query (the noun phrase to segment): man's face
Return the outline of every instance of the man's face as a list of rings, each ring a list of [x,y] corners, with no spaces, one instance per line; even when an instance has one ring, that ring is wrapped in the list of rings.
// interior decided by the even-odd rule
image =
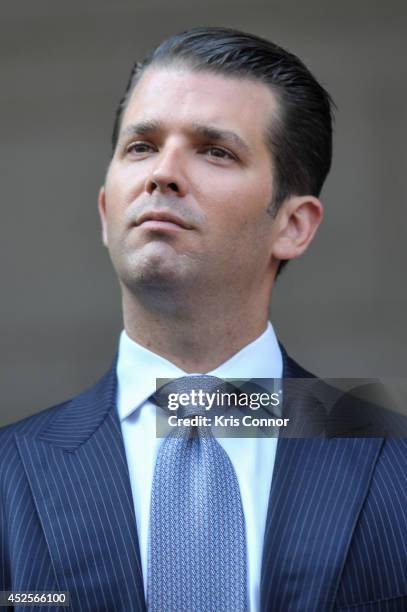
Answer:
[[[271,263],[273,219],[267,211],[272,199],[272,162],[266,143],[267,127],[277,109],[276,101],[271,91],[260,82],[174,68],[152,68],[146,72],[133,91],[123,116],[119,139],[99,200],[104,239],[121,282],[132,291],[157,288],[189,289],[202,287],[209,292],[231,291],[232,287],[255,294],[261,288],[270,288],[272,281]]]

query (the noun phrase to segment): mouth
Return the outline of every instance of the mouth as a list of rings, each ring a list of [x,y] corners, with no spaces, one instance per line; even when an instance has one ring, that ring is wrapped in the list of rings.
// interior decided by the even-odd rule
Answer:
[[[166,212],[153,211],[144,213],[136,220],[136,227],[142,226],[149,229],[167,230],[182,229],[192,229],[192,226],[176,215]]]

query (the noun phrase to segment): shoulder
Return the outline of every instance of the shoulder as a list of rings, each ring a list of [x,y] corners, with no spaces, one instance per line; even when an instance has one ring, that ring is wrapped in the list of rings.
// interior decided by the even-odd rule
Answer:
[[[394,454],[394,461],[406,462],[407,444],[407,407],[396,402],[387,384],[375,379],[323,379],[305,369],[289,356],[284,347],[280,344],[283,361],[283,378],[285,379],[284,388],[289,401],[295,404],[297,413],[306,420],[317,415],[324,427],[326,437],[359,438],[384,437],[389,444],[384,447]]]
[[[3,511],[10,510],[10,504],[15,497],[19,495],[24,488],[25,474],[18,447],[18,435],[36,436],[63,410],[67,403],[65,402],[60,404],[50,407],[17,422],[0,428],[0,505]]]
[[[14,460],[18,460],[17,440],[22,437],[31,439],[38,438],[45,439],[44,435],[50,434],[53,442],[57,444],[57,438],[66,441],[67,445],[74,445],[78,439],[78,431],[86,437],[92,429],[97,427],[102,421],[111,407],[115,405],[116,387],[116,373],[115,361],[106,374],[92,386],[72,398],[42,410],[19,421],[0,428],[0,481],[3,475],[10,472],[10,465]]]
[[[14,423],[4,426],[0,428],[0,483],[8,474],[13,472],[13,465],[18,456],[17,447],[15,443],[15,439],[16,435],[24,435],[35,436],[43,429],[69,404],[71,400],[46,408],[39,412]]]
[[[34,414],[24,418],[14,423],[1,427],[0,428],[0,457],[4,447],[8,445],[15,435],[15,434],[30,435],[34,436],[64,409],[73,400],[68,400],[42,410]]]

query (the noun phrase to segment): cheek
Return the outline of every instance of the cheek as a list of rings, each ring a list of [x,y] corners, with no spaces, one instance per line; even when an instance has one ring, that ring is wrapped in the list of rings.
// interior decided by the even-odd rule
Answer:
[[[125,222],[125,208],[123,205],[123,200],[122,195],[118,188],[111,183],[106,182],[105,187],[105,221],[107,236],[111,247],[112,245],[112,241],[120,240]]]
[[[145,177],[142,172],[138,171],[133,166],[119,168],[112,167],[107,174],[105,186],[107,206],[124,209],[138,196],[144,185],[145,181]]]
[[[242,184],[236,189],[230,189],[224,193],[222,198],[214,202],[214,208],[213,213],[223,223],[221,224],[238,238],[238,234],[245,235],[252,235],[259,232],[259,230],[267,228],[268,232],[272,219],[267,211],[271,198],[271,194],[269,190],[260,188],[250,187],[246,184]]]

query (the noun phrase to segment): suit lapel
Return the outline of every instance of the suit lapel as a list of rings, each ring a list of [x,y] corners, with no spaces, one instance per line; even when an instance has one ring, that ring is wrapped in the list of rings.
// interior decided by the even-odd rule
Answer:
[[[261,611],[308,611],[331,610],[354,528],[368,490],[373,471],[384,440],[376,438],[300,438],[294,439],[280,438],[278,443],[265,532],[261,582]],[[284,378],[303,378],[312,376],[292,361],[283,350]],[[289,413],[297,412],[288,406]]]
[[[86,609],[144,611],[145,607],[143,583],[135,516],[123,442],[115,406],[116,376],[114,368],[93,388],[74,399],[58,411],[56,416],[37,437],[19,436],[17,442],[49,549],[59,588],[70,592],[73,609]]]

